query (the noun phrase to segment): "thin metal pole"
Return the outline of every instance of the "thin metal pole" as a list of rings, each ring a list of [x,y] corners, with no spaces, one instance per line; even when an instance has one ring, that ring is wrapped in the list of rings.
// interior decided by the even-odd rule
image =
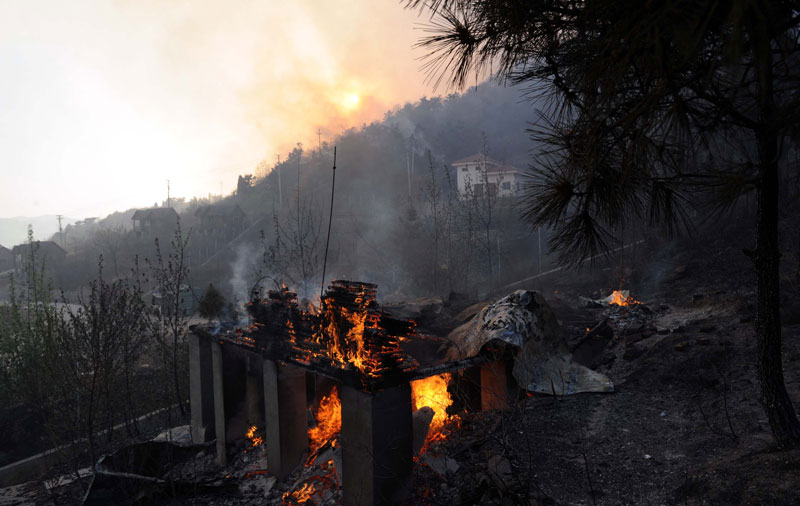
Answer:
[[[330,206],[329,223],[325,251],[321,283],[320,298],[323,294],[327,262],[328,253],[332,220],[335,185],[336,156],[337,152],[336,145],[334,147],[333,172],[332,179],[331,202]]]

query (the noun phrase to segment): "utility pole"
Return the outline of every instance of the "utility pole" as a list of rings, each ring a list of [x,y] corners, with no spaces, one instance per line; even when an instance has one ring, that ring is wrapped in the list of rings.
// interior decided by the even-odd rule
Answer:
[[[318,138],[318,150],[321,150],[321,130],[319,127],[317,132]]]
[[[407,175],[408,193],[408,197],[410,203],[411,201],[411,171],[410,167],[411,163],[411,158],[412,156],[410,152],[408,155],[407,153]]]
[[[66,248],[62,227],[62,221],[63,215],[59,214],[58,213],[57,217],[59,225],[59,237],[62,244],[62,247]]]
[[[278,174],[279,204],[279,208],[282,208],[282,185],[281,181],[280,160],[280,155],[277,155],[277,159],[276,168]]]
[[[170,196],[170,180],[168,179],[166,180],[167,184],[167,207],[171,207]]]

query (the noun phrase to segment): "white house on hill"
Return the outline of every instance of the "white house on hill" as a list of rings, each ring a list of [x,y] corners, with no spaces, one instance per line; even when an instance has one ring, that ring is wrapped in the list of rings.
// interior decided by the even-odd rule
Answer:
[[[505,165],[482,154],[479,153],[450,163],[456,169],[456,178],[459,194],[463,196],[479,196],[488,191],[490,195],[494,195],[503,197],[516,195],[522,184],[522,171],[510,165]]]

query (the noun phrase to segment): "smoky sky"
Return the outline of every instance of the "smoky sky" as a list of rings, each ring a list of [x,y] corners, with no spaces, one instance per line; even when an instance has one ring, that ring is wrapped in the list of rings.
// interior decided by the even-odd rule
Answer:
[[[78,218],[103,215],[116,210],[151,205],[166,199],[166,180],[170,179],[173,196],[203,196],[234,190],[237,174],[253,172],[260,159],[272,162],[299,142],[316,147],[319,130],[323,141],[331,141],[338,132],[381,118],[388,109],[433,93],[418,68],[421,51],[412,49],[425,19],[392,0],[201,1],[79,0],[73,2],[0,0],[0,208],[0,217],[59,213]]]

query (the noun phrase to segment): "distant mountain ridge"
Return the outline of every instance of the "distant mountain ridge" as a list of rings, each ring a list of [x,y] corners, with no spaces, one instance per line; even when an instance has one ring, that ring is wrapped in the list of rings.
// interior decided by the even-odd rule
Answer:
[[[0,218],[0,244],[10,249],[15,245],[23,243],[27,240],[28,225],[32,227],[35,239],[43,241],[48,240],[58,231],[58,220],[56,215],[44,215],[35,217],[24,217]],[[75,223],[77,220],[73,218],[62,217],[62,227]]]

